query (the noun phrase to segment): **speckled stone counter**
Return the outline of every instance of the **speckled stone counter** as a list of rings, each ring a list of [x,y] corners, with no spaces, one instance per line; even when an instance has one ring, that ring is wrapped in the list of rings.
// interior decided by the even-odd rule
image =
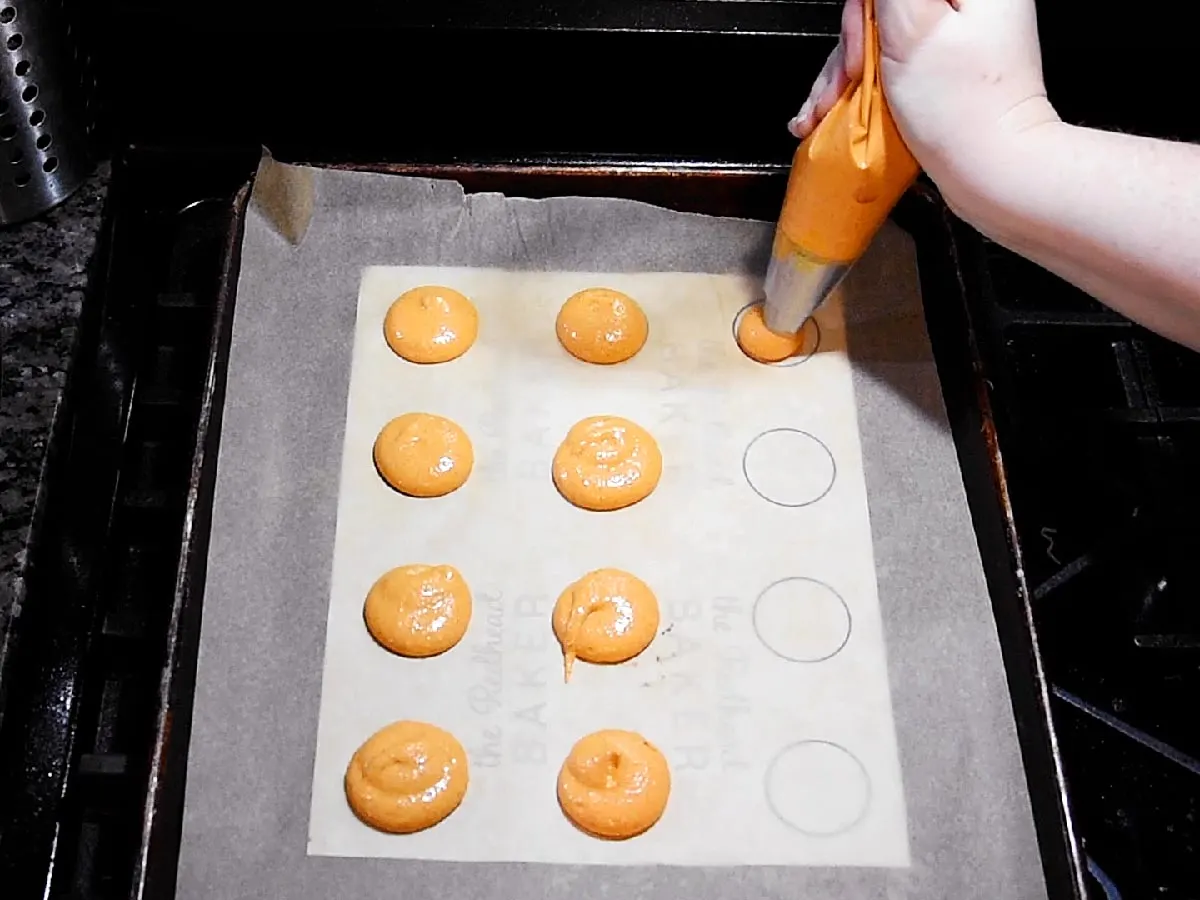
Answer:
[[[22,593],[22,568],[49,435],[73,349],[89,264],[95,247],[110,170],[105,163],[67,202],[39,219],[0,230],[0,658],[2,662],[10,618],[19,606]]]

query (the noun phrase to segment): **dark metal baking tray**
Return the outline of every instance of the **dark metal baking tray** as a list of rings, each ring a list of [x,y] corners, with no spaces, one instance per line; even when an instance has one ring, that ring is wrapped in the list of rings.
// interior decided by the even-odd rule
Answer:
[[[243,217],[257,151],[188,152],[130,148],[118,162],[77,356],[56,430],[29,563],[27,604],[3,676],[7,689],[0,735],[0,878],[8,897],[173,897],[214,481]],[[915,236],[927,319],[1000,636],[1048,884],[1054,899],[1085,897],[1080,857],[1072,828],[1013,514],[970,297],[988,278],[982,242],[952,218],[934,191],[920,184],[900,203],[896,220]],[[562,194],[628,197],[687,211],[772,219],[779,209],[787,169],[781,165],[719,166],[710,162],[543,158],[512,163],[388,164],[377,170],[457,179],[468,189],[535,197]]]

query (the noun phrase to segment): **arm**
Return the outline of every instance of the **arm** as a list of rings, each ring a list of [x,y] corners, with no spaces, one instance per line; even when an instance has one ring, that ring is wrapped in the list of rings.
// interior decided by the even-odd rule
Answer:
[[[883,52],[882,72],[889,105],[908,145],[954,211],[989,237],[1038,263],[1132,319],[1176,341],[1200,351],[1200,147],[1071,126],[1062,122],[1048,101],[1042,77],[1034,0],[874,0]],[[847,0],[842,37],[791,129],[798,138],[809,134],[844,84],[861,75],[861,53],[853,59],[846,49],[862,39],[847,28],[862,0]]]
[[[987,236],[1066,279],[1124,315],[1169,338],[1200,351],[1200,147],[1068,125],[1055,117],[1014,137],[1009,145],[983,149],[961,172],[934,176],[953,210]]]

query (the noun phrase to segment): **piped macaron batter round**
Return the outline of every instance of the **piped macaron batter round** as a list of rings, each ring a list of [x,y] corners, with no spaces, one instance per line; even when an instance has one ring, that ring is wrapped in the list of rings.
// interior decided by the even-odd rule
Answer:
[[[351,757],[344,779],[344,788],[349,805],[357,817],[366,824],[381,831],[399,834],[413,833],[436,825],[452,813],[462,802],[468,786],[468,760],[462,744],[449,732],[427,723],[406,720],[392,723],[374,734]]]
[[[670,771],[664,755],[640,734],[621,730],[604,730],[587,735],[574,745],[560,769],[557,788],[558,799],[563,812],[582,830],[593,836],[617,840],[630,838],[645,832],[658,822],[665,810],[671,787]]]
[[[389,307],[384,320],[385,339],[392,350],[399,356],[414,363],[427,364],[443,363],[463,355],[474,343],[478,335],[479,317],[475,306],[465,295],[451,288],[435,285],[426,285],[413,288],[400,295]]]
[[[575,659],[593,663],[609,664],[627,661],[641,654],[654,639],[659,625],[660,613],[657,598],[647,584],[632,574],[615,568],[604,568],[589,572],[562,592],[554,606],[551,625],[564,653],[564,677],[569,680]]]
[[[656,488],[662,473],[663,459],[656,441],[645,429],[630,420],[614,416],[598,416],[584,419],[571,428],[555,454],[552,466],[553,480],[561,495],[578,508],[599,511],[609,511],[629,506],[646,498]]]
[[[577,292],[567,299],[559,311],[556,321],[556,332],[561,345],[576,358],[590,363],[608,365],[624,362],[638,353],[646,342],[649,329],[648,320],[640,305],[630,296],[610,288],[594,287]]]
[[[474,458],[472,443],[461,427],[447,418],[427,413],[418,412],[401,415],[386,424],[375,441],[373,455],[377,469],[386,482],[399,492],[414,497],[437,497],[453,492],[464,484],[473,468]]]

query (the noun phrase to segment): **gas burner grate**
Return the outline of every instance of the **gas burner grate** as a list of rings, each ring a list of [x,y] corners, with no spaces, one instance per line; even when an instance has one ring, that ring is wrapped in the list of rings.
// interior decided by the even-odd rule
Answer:
[[[168,634],[200,404],[208,368],[208,346],[234,215],[230,198],[253,168],[242,165],[224,173],[202,161],[192,172],[181,159],[182,178],[131,177],[126,165],[117,163],[78,346],[52,446],[63,451],[48,461],[45,509],[36,524],[27,574],[29,601],[14,632],[17,637],[3,673],[8,695],[0,730],[0,880],[6,897],[128,898],[137,883],[139,847]]]
[[[1200,530],[1195,518],[1200,489],[1200,356],[1136,327],[1046,271],[989,242],[984,253],[989,301],[978,318],[987,324],[980,335],[993,366],[997,418],[1042,654],[1055,702],[1055,716],[1074,815],[1102,897],[1104,880],[1124,897],[1191,897],[1200,877],[1196,848],[1200,838],[1200,745],[1189,714],[1200,691]]]

